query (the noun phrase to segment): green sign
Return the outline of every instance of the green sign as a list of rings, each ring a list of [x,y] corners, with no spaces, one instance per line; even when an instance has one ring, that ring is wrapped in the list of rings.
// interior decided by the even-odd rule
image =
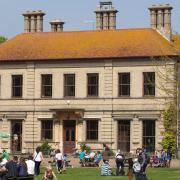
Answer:
[[[0,138],[9,138],[10,137],[10,133],[4,132],[0,132]]]

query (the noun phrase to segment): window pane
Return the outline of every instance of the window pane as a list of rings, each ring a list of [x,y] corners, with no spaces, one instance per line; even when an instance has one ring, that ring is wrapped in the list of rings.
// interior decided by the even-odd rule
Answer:
[[[71,97],[75,96],[75,75],[73,74],[65,74],[64,77],[64,96],[71,96]]]
[[[155,73],[153,72],[145,72],[143,73],[144,79],[144,95],[148,95],[153,96],[155,95]]]
[[[119,96],[130,96],[130,73],[119,73]]]
[[[13,75],[12,78],[12,97],[22,97],[22,93],[23,81],[23,76],[21,75]]]
[[[88,90],[87,95],[90,96],[98,96],[98,91],[99,81],[98,83],[99,79],[98,74],[93,74],[95,73],[91,74],[87,74],[88,79],[88,83],[87,87],[88,85],[87,90]]]
[[[42,95],[40,96],[45,97],[52,97],[52,75],[50,74],[45,74],[47,75],[42,75],[42,81],[40,82],[42,82],[41,86],[42,90]]]
[[[153,120],[144,120],[143,123],[143,144],[147,151],[150,152],[154,152],[155,150],[155,121]]]
[[[42,140],[46,139],[51,140],[53,139],[53,124],[52,120],[44,120],[46,121],[42,121],[41,124],[41,132]]]
[[[87,123],[87,140],[98,140],[98,121],[96,120],[88,120]]]

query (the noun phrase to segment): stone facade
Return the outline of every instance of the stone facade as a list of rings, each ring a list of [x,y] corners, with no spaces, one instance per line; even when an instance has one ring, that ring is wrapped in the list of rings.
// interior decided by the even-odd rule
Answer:
[[[156,90],[155,97],[143,97],[142,88],[143,90],[143,72],[156,72],[156,67],[150,59],[139,59],[99,60],[69,61],[45,61],[40,63],[36,62],[0,63],[1,88],[0,113],[0,130],[4,132],[12,133],[12,122],[19,120],[22,122],[22,143],[21,152],[32,152],[34,148],[42,143],[41,136],[42,120],[53,120],[53,140],[49,143],[55,148],[59,148],[63,151],[63,127],[64,129],[63,121],[69,119],[76,121],[75,149],[79,149],[81,143],[85,143],[91,146],[95,150],[103,148],[103,142],[116,151],[118,147],[118,123],[122,120],[130,122],[130,151],[134,151],[143,145],[143,122],[147,120],[151,120],[155,121],[155,148],[160,150],[161,146],[159,144],[162,139],[161,133],[163,129],[162,111],[165,109],[166,95],[163,91],[156,86]],[[131,80],[131,84],[130,97],[118,97],[118,73],[123,72],[130,72]],[[63,74],[76,74],[75,87],[76,93],[75,98],[69,99],[63,97]],[[87,98],[87,73],[99,73],[99,96],[94,98]],[[23,75],[23,97],[19,99],[15,99],[11,98],[11,75],[19,74]],[[52,74],[53,80],[53,87],[52,98],[41,98],[41,74]],[[98,140],[92,141],[87,141],[86,136],[86,127],[87,120],[98,120]],[[0,142],[0,147],[11,152],[12,146],[11,137],[9,138],[2,138]],[[156,74],[156,85],[161,81]]]

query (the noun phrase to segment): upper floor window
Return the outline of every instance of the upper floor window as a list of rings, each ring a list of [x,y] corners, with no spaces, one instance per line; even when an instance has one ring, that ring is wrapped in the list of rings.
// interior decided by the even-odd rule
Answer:
[[[12,75],[12,97],[18,97],[16,98],[22,97],[23,83],[23,76],[21,75]]]
[[[98,92],[99,82],[99,77],[97,73],[89,73],[91,74],[87,74],[87,96],[98,96]]]
[[[143,73],[144,81],[144,85],[143,83],[144,88],[143,90],[144,96],[155,96],[155,72],[145,72]]]
[[[130,96],[130,73],[119,73],[119,96]]]
[[[75,74],[65,74],[64,77],[64,97],[74,97],[75,95]]]
[[[52,97],[52,74],[44,74],[42,75],[41,76],[41,97]]]
[[[44,140],[52,140],[53,138],[53,121],[51,120],[45,120],[41,121],[41,139]]]
[[[86,134],[87,132],[86,139],[89,140],[98,140],[98,120],[88,120],[86,123],[87,127],[86,125]]]

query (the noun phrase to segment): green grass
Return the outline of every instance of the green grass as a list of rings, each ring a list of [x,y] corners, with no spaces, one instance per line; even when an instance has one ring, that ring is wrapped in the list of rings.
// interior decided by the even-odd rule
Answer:
[[[58,178],[58,180],[104,180],[102,179],[111,180],[128,180],[128,178],[127,176],[121,177],[115,177],[117,176],[109,177],[101,177],[100,174],[100,169],[96,168],[70,168],[69,170],[68,168],[65,174],[56,174]],[[180,169],[176,169],[158,168],[148,168],[146,173],[148,176],[149,180],[180,180]],[[44,171],[43,169],[40,176],[35,177],[35,180],[42,180],[42,179]],[[54,170],[55,172],[57,171],[55,170]],[[132,179],[134,180],[136,178]],[[115,170],[114,171],[115,173]]]

